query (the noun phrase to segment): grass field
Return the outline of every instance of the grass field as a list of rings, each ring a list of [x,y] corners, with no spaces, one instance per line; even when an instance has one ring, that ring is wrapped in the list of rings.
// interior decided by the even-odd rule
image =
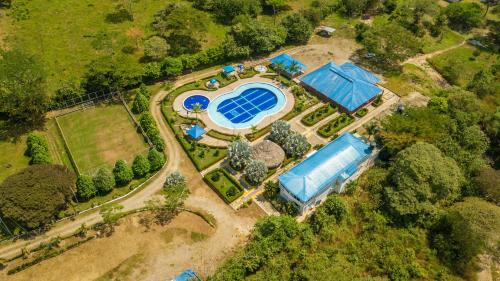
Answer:
[[[461,43],[465,38],[461,35],[447,28],[443,30],[443,33],[440,38],[434,38],[428,35],[427,34],[424,38],[422,51],[425,53],[431,53],[439,50],[448,48]]]
[[[433,90],[437,89],[438,87],[437,83],[430,78],[424,70],[415,65],[411,64],[404,64],[402,70],[401,74],[386,77],[386,82],[382,85],[400,96],[405,96],[412,92],[416,91],[428,96],[432,94]]]
[[[135,58],[138,64],[143,53],[141,41],[139,43],[139,48],[132,53],[128,51],[137,44],[127,37],[127,30],[133,27],[138,28],[143,31],[145,39],[152,34],[150,25],[156,12],[171,2],[189,2],[185,1],[171,1],[141,0],[131,1],[134,20],[115,23],[108,18],[115,13],[115,7],[120,1],[79,0],[55,0],[51,1],[35,0],[20,0],[15,2],[14,7],[7,11],[7,16],[0,20],[0,32],[5,35],[6,44],[13,47],[23,49],[36,55],[40,58],[48,73],[48,84],[49,92],[53,92],[61,84],[61,80],[71,77],[79,78],[84,73],[85,67],[91,60],[106,54],[123,52]],[[202,41],[202,45],[207,46],[215,44],[223,38],[226,28],[213,22],[207,22],[207,37]],[[101,42],[98,38],[104,38]]]
[[[59,123],[65,136],[70,149],[81,173],[92,174],[99,168],[103,166],[112,167],[116,161],[122,159],[131,164],[136,155],[147,152],[148,147],[143,138],[136,130],[133,123],[122,105],[114,105],[102,105],[73,113],[58,118]]]
[[[476,56],[473,55],[476,48],[470,46],[463,46],[433,57],[429,61],[438,72],[444,73],[447,67],[457,75],[456,84],[460,86],[466,86],[472,79],[475,74],[479,71],[490,67],[499,62],[499,55],[490,52],[482,51]]]

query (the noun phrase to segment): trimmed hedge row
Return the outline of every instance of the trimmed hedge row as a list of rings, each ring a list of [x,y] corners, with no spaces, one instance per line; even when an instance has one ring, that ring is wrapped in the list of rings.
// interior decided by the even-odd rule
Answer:
[[[210,172],[204,176],[204,180],[226,203],[230,204],[238,198],[244,193],[244,189],[238,181],[224,169],[219,168]],[[227,187],[219,185],[223,181],[222,177],[226,178],[228,182],[230,182],[237,191],[233,194],[227,194],[231,191],[231,187],[227,188],[227,190],[223,190]]]
[[[301,119],[301,123],[302,123],[307,126],[312,126],[329,116],[336,112],[337,108],[334,106],[328,103],[316,110],[306,115]]]
[[[155,121],[150,112],[148,111],[147,111],[142,113],[140,120],[140,124],[142,128],[154,146],[158,151],[164,151],[165,147],[165,143],[163,139],[161,137]]]
[[[361,109],[356,112],[356,116],[360,117],[364,117],[368,112],[368,109],[367,108],[363,108]]]
[[[323,137],[327,138],[330,137],[335,134],[343,128],[352,123],[355,119],[349,115],[345,114],[347,113],[342,113],[340,116],[330,121],[329,122],[318,129],[318,134]]]

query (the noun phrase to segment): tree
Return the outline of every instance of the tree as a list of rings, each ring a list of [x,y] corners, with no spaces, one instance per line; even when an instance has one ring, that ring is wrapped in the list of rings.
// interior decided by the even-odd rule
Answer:
[[[174,77],[180,75],[184,69],[183,65],[181,60],[177,58],[167,57],[162,62],[162,67],[161,67],[163,75],[167,76],[168,77]]]
[[[71,105],[72,101],[77,99],[81,97],[84,92],[80,85],[80,84],[77,80],[71,79],[72,80],[65,81],[61,87],[57,89],[55,94],[52,98],[51,105],[59,106],[64,107],[62,106]]]
[[[134,160],[132,165],[132,169],[133,173],[136,178],[140,178],[146,175],[150,170],[150,164],[148,160],[145,156],[141,155],[137,155]]]
[[[492,69],[482,69],[474,75],[473,79],[469,83],[467,86],[467,90],[474,92],[477,95],[482,98],[489,95],[493,97],[500,87],[497,81],[495,76],[492,72]]]
[[[124,186],[126,185],[132,180],[134,175],[132,170],[127,164],[125,160],[118,160],[115,164],[115,165],[113,169],[113,174],[117,185],[120,186]]]
[[[287,5],[287,0],[266,0],[264,1],[266,5],[271,6],[273,10],[273,14],[275,14],[280,10],[286,7]]]
[[[361,15],[367,8],[368,1],[364,0],[340,0],[338,4],[337,10],[341,13],[349,17],[353,17]]]
[[[439,258],[460,274],[464,274],[470,271],[475,271],[474,266],[477,260],[477,255],[481,253],[488,253],[497,258],[499,257],[498,246],[498,233],[500,233],[500,207],[494,205],[486,202],[478,198],[468,198],[461,202],[456,204],[447,210],[447,212],[432,230],[431,235],[431,242],[433,247],[437,249]]]
[[[286,137],[286,138],[283,145],[283,148],[288,156],[293,157],[300,157],[304,155],[309,149],[311,145],[309,143],[306,137],[298,133],[294,132],[290,134]]]
[[[46,76],[43,68],[34,57],[25,53],[17,48],[12,48],[12,50],[6,51],[0,51],[0,113],[5,113],[11,123],[22,123],[31,126],[40,124],[44,119],[45,114],[49,100],[46,91],[45,84]]]
[[[180,172],[176,171],[171,173],[166,177],[166,179],[164,185],[165,188],[168,188],[180,186],[186,186],[186,180],[185,178]]]
[[[276,49],[284,44],[286,39],[286,30],[283,26],[270,25],[254,19],[247,19],[238,23],[231,28],[230,34],[239,45],[244,46],[248,46],[249,50],[251,50],[252,54],[259,54],[268,53]]]
[[[333,224],[340,224],[344,220],[348,213],[347,206],[343,200],[339,196],[335,195],[330,195],[324,203],[313,213],[309,219],[308,223],[310,224],[313,231],[318,234],[326,227],[332,227]]]
[[[267,177],[268,169],[264,162],[259,160],[253,160],[249,161],[244,170],[244,174],[247,181],[251,184],[255,185],[259,184]]]
[[[416,223],[425,226],[429,226],[436,218],[438,207],[450,205],[460,196],[460,189],[464,181],[463,175],[454,160],[443,155],[439,149],[430,144],[419,142],[399,152],[391,166],[390,180],[393,185],[385,188],[384,195],[386,207],[395,220],[403,224],[407,224]]]
[[[284,26],[287,31],[286,41],[293,44],[297,43],[298,44],[306,44],[309,40],[313,31],[313,28],[307,19],[306,19],[299,13],[294,13],[285,17],[281,22],[282,26]]]
[[[72,197],[76,178],[74,174],[67,167],[60,165],[36,165],[30,166],[7,178],[0,185],[0,213],[3,217],[14,221],[19,225],[27,229],[33,229],[50,224],[56,217],[60,211],[65,210]]]
[[[255,17],[262,12],[262,6],[260,0],[249,0],[245,1],[233,0],[213,0],[213,10],[221,22],[229,23],[234,20],[237,16],[244,15]]]
[[[372,136],[374,136],[379,130],[379,126],[373,121],[369,123],[368,123],[362,127],[366,130],[366,131],[368,135],[368,141],[370,141]]]
[[[132,108],[132,112],[136,114],[140,114],[145,111],[148,111],[149,109],[149,99],[141,93],[138,93],[135,98],[133,104]]]
[[[81,174],[83,175],[78,176],[76,183],[77,196],[78,198],[83,200],[87,200],[95,196],[97,191],[91,176]]]
[[[87,70],[83,77],[82,87],[89,93],[97,92],[103,94],[119,91],[137,86],[141,83],[143,72],[143,70],[130,56],[120,55],[108,56],[102,57],[93,61],[88,65]]]
[[[30,133],[27,139],[27,154],[31,157],[30,164],[34,165],[39,164],[51,164],[52,162],[50,158],[48,144],[45,138],[41,136]]]
[[[406,28],[419,36],[423,36],[423,32],[422,19],[426,16],[434,17],[439,12],[439,7],[435,1],[431,0],[405,0],[399,5],[395,11],[392,16],[401,24]]]
[[[108,193],[113,189],[116,184],[115,180],[111,171],[107,168],[100,168],[96,174],[93,178],[93,181],[98,194],[100,195],[104,195]]]
[[[152,60],[160,60],[164,58],[167,54],[170,48],[168,44],[165,39],[159,36],[152,36],[144,42],[144,56]]]
[[[481,25],[483,18],[481,7],[478,3],[470,2],[460,2],[456,3],[453,3],[447,6],[445,10],[445,13],[448,19],[448,25],[452,28],[461,31],[468,31],[473,28]]]
[[[485,167],[480,170],[478,175],[474,178],[473,182],[478,189],[480,194],[487,200],[492,202],[498,206],[500,206],[500,171],[494,169],[490,167]]]
[[[161,169],[165,163],[166,161],[164,154],[155,149],[153,149],[149,151],[148,156],[149,164],[150,162],[151,171],[156,171]]]
[[[283,120],[279,120],[272,123],[271,127],[271,131],[268,138],[272,141],[282,146],[289,135],[292,134],[292,131],[289,123]]]
[[[228,157],[229,163],[234,169],[238,170],[242,170],[248,163],[251,157],[251,150],[250,146],[248,142],[242,139],[238,139],[231,143],[228,149]]]
[[[198,118],[198,114],[202,112],[202,105],[199,103],[195,103],[192,107],[191,112],[195,113],[195,118],[197,124],[199,122]]]

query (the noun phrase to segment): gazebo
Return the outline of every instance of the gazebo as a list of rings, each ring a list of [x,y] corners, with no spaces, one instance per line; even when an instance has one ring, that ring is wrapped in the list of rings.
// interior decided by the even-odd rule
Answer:
[[[222,74],[226,76],[230,76],[235,74],[235,68],[233,66],[229,65],[223,67]]]
[[[281,147],[275,143],[269,140],[265,140],[255,145],[251,148],[251,152],[253,159],[263,161],[269,169],[273,169],[279,167],[285,158],[285,153]]]
[[[198,125],[193,125],[192,127],[186,130],[186,134],[193,139],[198,140],[206,133],[206,130]]]

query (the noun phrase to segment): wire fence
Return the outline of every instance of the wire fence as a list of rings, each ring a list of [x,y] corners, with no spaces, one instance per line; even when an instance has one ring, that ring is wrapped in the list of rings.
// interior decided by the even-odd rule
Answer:
[[[81,106],[85,107],[88,104],[92,105],[100,102],[115,98],[119,98],[119,91],[113,91],[111,92],[101,92],[85,93],[73,98],[66,99],[58,102],[49,106],[49,111],[59,110],[66,109],[74,107]]]

